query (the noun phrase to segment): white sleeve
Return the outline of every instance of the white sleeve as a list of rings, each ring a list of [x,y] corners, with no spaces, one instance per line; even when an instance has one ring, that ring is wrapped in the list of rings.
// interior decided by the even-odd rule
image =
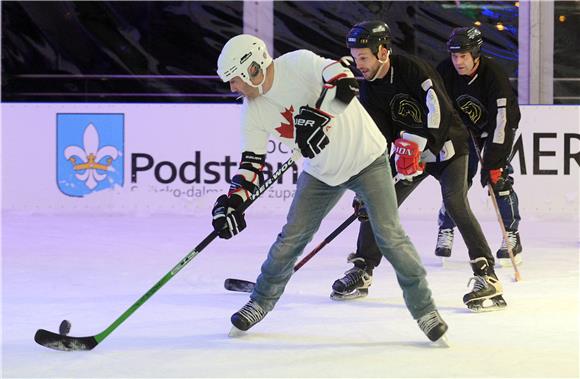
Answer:
[[[339,62],[331,59],[324,58],[308,50],[300,50],[296,52],[299,57],[299,64],[297,68],[302,75],[306,75],[305,80],[310,86],[314,83],[319,83],[320,92],[317,95],[318,98],[326,86],[326,94],[319,108],[325,112],[335,116],[341,113],[346,109],[347,105],[339,101],[335,100],[337,87],[334,85],[326,85],[326,82],[330,82],[349,77],[350,78],[355,78],[350,70]],[[313,106],[316,104],[309,104]]]
[[[245,100],[242,107],[241,124],[241,152],[247,151],[262,155],[263,154],[267,154],[267,148],[269,137],[269,131],[263,128],[262,123],[249,109]]]
[[[351,70],[338,61],[330,61],[332,62],[323,68],[322,75],[325,83],[323,87],[326,91],[322,102],[319,109],[325,110],[332,115],[337,115],[345,111],[351,101],[346,102],[338,100],[337,95],[340,85],[344,83],[343,90],[344,95],[347,91],[350,98],[351,95],[354,99],[355,94],[358,94],[358,85]],[[344,79],[352,79],[352,81],[346,81],[338,83],[339,81]]]

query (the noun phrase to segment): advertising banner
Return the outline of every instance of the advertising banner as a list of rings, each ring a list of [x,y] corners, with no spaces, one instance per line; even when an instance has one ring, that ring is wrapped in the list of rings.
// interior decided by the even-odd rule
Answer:
[[[240,104],[130,104],[6,103],[2,106],[2,207],[4,211],[26,212],[173,213],[192,214],[209,212],[218,195],[227,191],[240,160]],[[579,215],[580,106],[522,106],[522,119],[515,143],[513,160],[515,185],[523,214]],[[270,214],[285,214],[293,197],[301,162],[297,162],[248,212]],[[428,179],[403,203],[402,212],[435,216],[441,202],[439,185],[432,179]],[[266,178],[291,156],[288,148],[272,138],[268,146]],[[491,204],[476,176],[469,198],[476,213],[490,214]],[[347,193],[339,204],[337,212],[350,213],[352,194]],[[280,124],[289,123],[281,114]]]

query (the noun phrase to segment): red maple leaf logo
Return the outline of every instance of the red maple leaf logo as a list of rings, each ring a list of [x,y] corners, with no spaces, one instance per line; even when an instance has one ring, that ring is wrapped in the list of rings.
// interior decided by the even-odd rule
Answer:
[[[285,111],[280,114],[289,122],[287,123],[282,122],[280,127],[274,129],[279,132],[279,133],[282,138],[286,138],[293,139],[294,137],[294,129],[293,114],[294,110],[292,105],[289,109],[285,109]]]

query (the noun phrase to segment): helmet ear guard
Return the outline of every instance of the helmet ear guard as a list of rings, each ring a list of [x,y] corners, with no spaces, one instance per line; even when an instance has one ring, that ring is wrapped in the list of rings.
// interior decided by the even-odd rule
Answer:
[[[253,78],[259,75],[260,72],[262,71],[259,65],[255,62],[253,62],[249,67],[248,69],[250,77]]]

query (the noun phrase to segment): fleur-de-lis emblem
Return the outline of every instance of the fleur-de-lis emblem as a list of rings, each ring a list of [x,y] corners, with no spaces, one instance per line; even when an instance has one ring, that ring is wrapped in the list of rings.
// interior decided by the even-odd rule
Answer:
[[[83,148],[75,145],[68,146],[64,151],[65,158],[72,163],[76,178],[84,182],[87,187],[91,190],[95,188],[100,181],[104,180],[107,176],[107,172],[114,172],[113,161],[119,156],[119,152],[114,146],[104,146],[99,149],[99,136],[97,130],[91,122],[85,129],[83,136]],[[105,173],[98,172],[105,171]]]

